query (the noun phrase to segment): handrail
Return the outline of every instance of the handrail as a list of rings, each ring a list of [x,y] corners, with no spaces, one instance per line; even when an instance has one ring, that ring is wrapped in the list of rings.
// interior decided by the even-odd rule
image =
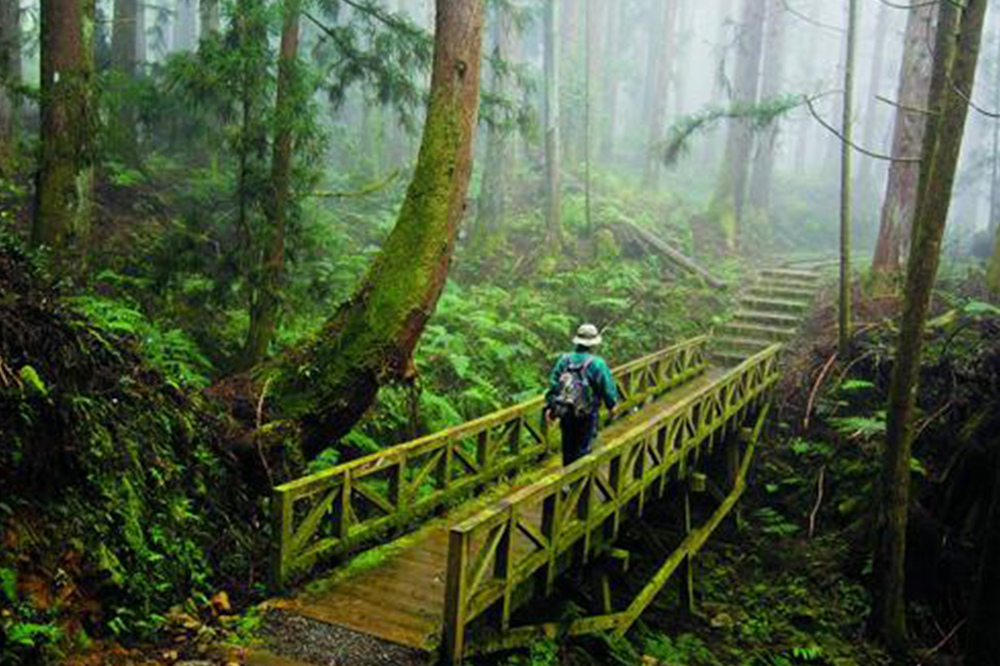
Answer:
[[[700,453],[700,445],[736,420],[778,380],[778,343],[729,371],[720,379],[690,395],[648,421],[638,424],[599,450],[509,496],[450,529],[445,609],[445,657],[457,664],[464,653],[465,626],[489,608],[502,602],[502,631],[508,631],[515,589],[533,579],[546,591],[551,591],[561,557],[572,549],[586,562],[599,539],[614,539],[627,506],[637,501],[640,514],[652,485],[657,484],[660,495],[665,491],[669,473],[677,467],[681,478]]]
[[[398,529],[432,514],[436,509],[460,496],[554,452],[559,436],[551,436],[543,414],[544,400],[540,397],[443,431],[401,444],[274,488],[272,521],[275,537],[272,578],[278,586],[284,583],[294,574],[309,569],[318,559],[347,553],[388,530]],[[649,401],[708,369],[707,335],[680,343],[614,369],[613,373],[621,396],[622,413]]]

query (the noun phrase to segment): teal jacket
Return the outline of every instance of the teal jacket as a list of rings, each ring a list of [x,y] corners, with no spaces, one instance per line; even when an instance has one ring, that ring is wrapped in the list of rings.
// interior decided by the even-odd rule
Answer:
[[[550,375],[549,388],[545,396],[547,406],[551,406],[559,389],[560,377],[570,364],[584,364],[588,358],[593,359],[587,369],[587,378],[595,399],[595,410],[602,401],[609,410],[615,407],[619,400],[616,383],[605,360],[598,356],[586,352],[577,351],[562,355],[553,368]]]

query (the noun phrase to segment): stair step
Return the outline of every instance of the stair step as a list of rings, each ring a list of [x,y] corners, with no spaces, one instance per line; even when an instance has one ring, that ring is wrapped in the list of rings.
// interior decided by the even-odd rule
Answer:
[[[750,308],[772,312],[792,313],[793,314],[802,312],[809,306],[808,302],[757,296],[745,296],[740,299],[740,305]]]
[[[796,279],[781,278],[765,277],[761,277],[756,284],[759,286],[765,286],[777,288],[784,288],[799,289],[815,293],[819,285],[815,282]]]
[[[814,297],[815,291],[808,289],[802,289],[791,287],[763,285],[753,286],[749,291],[749,295],[764,297],[772,297],[787,300],[795,300],[810,301]]]
[[[791,339],[795,336],[796,330],[794,326],[790,327],[771,326],[758,324],[749,323],[742,321],[733,321],[722,328],[723,334],[727,337],[767,339],[773,341],[787,341]]]
[[[817,282],[820,278],[820,274],[812,271],[802,270],[773,268],[771,269],[765,269],[761,271],[761,277],[786,278],[797,279],[810,282]]]
[[[797,315],[771,311],[764,311],[751,309],[737,311],[734,316],[734,323],[745,324],[777,325],[792,328],[797,327],[801,318]]]
[[[752,353],[756,353],[770,347],[776,343],[771,340],[751,338],[720,337],[716,341],[717,348],[726,351],[746,351]]]

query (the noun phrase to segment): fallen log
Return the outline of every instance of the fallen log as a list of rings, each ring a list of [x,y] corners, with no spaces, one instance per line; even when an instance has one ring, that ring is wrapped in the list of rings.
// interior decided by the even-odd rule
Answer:
[[[725,289],[726,285],[714,277],[706,270],[651,232],[629,220],[621,220],[616,223],[631,232],[633,236],[650,249],[663,257],[673,265],[687,273],[695,275],[700,278],[710,287],[714,289]]]

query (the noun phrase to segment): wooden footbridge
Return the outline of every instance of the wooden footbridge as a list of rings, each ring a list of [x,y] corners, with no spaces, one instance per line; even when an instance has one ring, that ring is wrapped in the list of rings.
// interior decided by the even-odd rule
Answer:
[[[720,344],[709,335],[683,342],[613,370],[624,403],[617,419],[606,418],[596,451],[564,469],[559,462],[559,433],[546,424],[540,398],[275,488],[273,581],[287,591],[325,562],[341,562],[317,580],[268,604],[271,608],[317,620],[349,632],[416,649],[455,664],[468,655],[519,646],[542,635],[571,635],[608,630],[623,635],[679,568],[690,597],[691,560],[740,499],[769,406],[771,390],[779,376],[780,339],[788,336],[819,282],[814,272],[777,269],[761,273],[760,287],[745,294],[742,319],[731,325]],[[684,514],[685,535],[640,592],[626,605],[615,606],[605,585],[596,614],[564,624],[546,623],[516,626],[517,610],[550,594],[558,577],[581,567],[627,562],[627,554],[614,548],[624,522],[640,518],[650,503],[669,495]],[[717,501],[708,520],[693,526],[690,495],[708,488]]]

